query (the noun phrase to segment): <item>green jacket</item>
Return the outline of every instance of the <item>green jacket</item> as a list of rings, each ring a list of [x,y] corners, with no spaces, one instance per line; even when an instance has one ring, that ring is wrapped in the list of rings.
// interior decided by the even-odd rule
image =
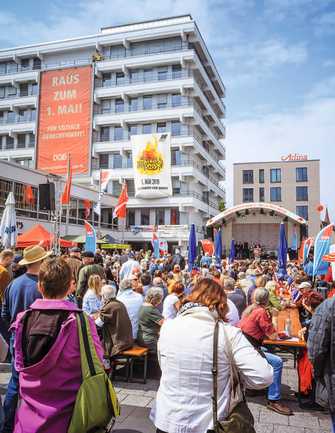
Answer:
[[[102,266],[98,264],[90,264],[85,266],[80,269],[78,278],[76,294],[77,298],[78,298],[82,299],[84,296],[88,288],[88,281],[90,276],[95,274],[99,275],[102,279],[106,279],[104,270]]]

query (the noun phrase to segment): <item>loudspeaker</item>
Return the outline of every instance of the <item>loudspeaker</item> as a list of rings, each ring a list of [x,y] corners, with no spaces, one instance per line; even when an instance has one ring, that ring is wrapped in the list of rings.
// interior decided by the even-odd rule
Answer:
[[[53,183],[47,183],[43,184],[39,184],[39,209],[43,211],[54,211],[55,209],[55,184]]]

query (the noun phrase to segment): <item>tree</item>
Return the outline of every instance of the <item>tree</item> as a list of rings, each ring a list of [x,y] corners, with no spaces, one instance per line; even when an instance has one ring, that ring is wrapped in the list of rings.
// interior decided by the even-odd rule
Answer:
[[[221,212],[223,212],[225,209],[225,202],[222,200],[220,200],[218,204],[219,210]]]

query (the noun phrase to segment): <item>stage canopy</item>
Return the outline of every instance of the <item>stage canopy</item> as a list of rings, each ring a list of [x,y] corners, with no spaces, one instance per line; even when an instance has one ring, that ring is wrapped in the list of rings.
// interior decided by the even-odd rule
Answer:
[[[16,248],[25,248],[29,246],[36,245],[40,245],[47,249],[51,249],[54,236],[51,232],[50,234],[41,224],[37,224],[26,232],[18,236],[17,241]],[[62,239],[60,239],[60,243],[61,247],[68,248],[76,245],[74,242]]]

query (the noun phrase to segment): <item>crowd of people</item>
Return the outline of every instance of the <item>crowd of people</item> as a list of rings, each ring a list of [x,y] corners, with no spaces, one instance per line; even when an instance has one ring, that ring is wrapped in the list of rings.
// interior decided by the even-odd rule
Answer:
[[[267,409],[285,415],[293,415],[292,409],[282,400],[281,385],[283,361],[279,353],[265,347],[264,341],[290,337],[289,326],[285,335],[278,331],[278,313],[287,308],[298,309],[302,328],[298,337],[307,344],[300,352],[298,361],[299,389],[297,395],[302,408],[313,410],[326,406],[335,422],[335,341],[334,298],[325,299],[317,289],[318,281],[312,281],[297,261],[288,262],[286,275],[278,274],[277,260],[240,258],[231,263],[202,254],[190,270],[185,256],[178,250],[156,259],[150,251],[97,252],[83,251],[76,247],[59,257],[54,257],[40,246],[25,248],[21,257],[10,250],[0,252],[1,346],[8,344],[12,371],[3,406],[1,432],[67,432],[81,380],[81,363],[76,316],[82,309],[89,318],[90,328],[97,354],[106,371],[112,373],[115,366],[112,358],[135,345],[149,348],[151,362],[158,366],[160,382],[155,403],[150,415],[158,433],[199,432],[214,432],[212,409],[213,359],[213,337],[215,324],[218,320],[218,371],[218,419],[225,419],[230,413],[230,363],[234,363],[243,386],[249,390],[265,389]],[[335,285],[331,280],[319,282],[328,286],[330,295],[334,293]]]

